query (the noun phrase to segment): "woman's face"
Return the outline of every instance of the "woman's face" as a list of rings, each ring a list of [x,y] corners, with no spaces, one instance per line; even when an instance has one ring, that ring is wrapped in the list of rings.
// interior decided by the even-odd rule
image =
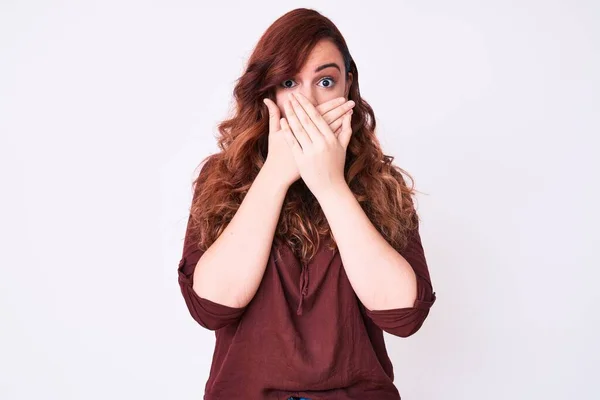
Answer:
[[[301,70],[295,77],[290,77],[280,83],[275,92],[276,99],[276,103],[281,112],[281,115],[286,117],[284,105],[286,101],[289,101],[288,94],[294,92],[300,92],[315,106],[339,97],[344,97],[348,100],[348,94],[352,79],[351,72],[346,79],[343,59],[342,55],[336,46],[332,41],[325,39],[318,42],[313,49]]]

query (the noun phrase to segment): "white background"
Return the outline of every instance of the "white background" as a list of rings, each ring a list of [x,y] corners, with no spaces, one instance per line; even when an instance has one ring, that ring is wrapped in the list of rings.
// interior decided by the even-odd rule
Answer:
[[[384,151],[416,178],[421,232],[438,300],[420,331],[408,339],[386,336],[400,392],[405,400],[598,399],[600,392],[595,381],[600,367],[599,256],[598,136],[600,132],[599,1],[446,1],[352,2],[219,1],[207,6],[200,1],[2,1],[0,5],[0,177],[2,184],[0,286],[0,398],[4,400],[39,399],[200,399],[207,379],[215,335],[196,324],[187,311],[177,283],[177,268],[192,194],[191,185],[201,159],[216,150],[216,124],[228,114],[233,86],[258,38],[275,19],[297,6],[314,7],[335,22],[344,35],[359,69],[361,93],[374,108]]]

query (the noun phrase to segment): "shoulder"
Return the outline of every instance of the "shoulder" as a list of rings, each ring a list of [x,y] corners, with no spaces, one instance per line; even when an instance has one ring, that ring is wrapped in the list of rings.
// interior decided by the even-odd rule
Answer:
[[[211,154],[203,159],[195,170],[199,170],[195,180],[195,186],[204,183],[209,175],[214,171],[215,166],[218,162],[219,154]]]
[[[199,166],[200,170],[199,175],[200,175],[209,171],[217,163],[219,156],[219,154],[212,154],[207,156],[201,161],[201,162]]]

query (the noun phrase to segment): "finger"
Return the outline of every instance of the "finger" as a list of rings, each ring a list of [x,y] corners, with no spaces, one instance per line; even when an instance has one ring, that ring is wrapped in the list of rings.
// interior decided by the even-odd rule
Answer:
[[[342,129],[338,137],[339,142],[340,142],[344,149],[347,149],[347,147],[351,138],[352,134],[351,119],[351,112],[347,114],[346,114],[343,120],[343,124],[341,129]]]
[[[300,93],[293,93],[292,97],[295,97],[296,101],[292,101],[299,116],[301,121],[309,133],[314,141],[318,139],[311,136],[319,133],[325,138],[330,140],[335,139],[334,135],[328,123],[327,123],[308,99]]]
[[[290,130],[289,123],[288,125],[287,119],[282,117],[281,119],[280,117],[280,122],[282,132],[284,130]]]
[[[342,125],[345,114],[344,114],[331,123],[329,125],[332,131],[337,132]],[[350,112],[349,110],[348,112]]]
[[[282,135],[286,136],[288,132],[293,138],[297,145],[301,148],[300,144],[297,140],[292,131],[286,118],[281,118],[280,121]],[[289,143],[287,144],[293,145],[293,143]],[[286,141],[288,140],[287,138]]]
[[[280,126],[280,111],[278,106],[274,102],[267,98],[263,98],[263,102],[267,105],[269,113],[269,132],[275,132],[281,129]]]
[[[296,138],[303,149],[307,149],[312,143],[311,139],[307,132],[305,131],[296,114],[292,106],[290,101],[284,101],[284,107],[288,124],[291,129],[290,130]]]
[[[345,113],[354,108],[356,102],[350,100],[324,114],[322,113],[323,117],[328,124],[330,124],[335,121],[344,116]]]
[[[317,105],[316,107],[320,114],[322,115],[344,104],[346,101],[345,97],[338,97],[321,104]]]
[[[282,127],[282,131],[281,132],[284,136],[285,141],[291,149],[294,157],[296,161],[298,161],[303,152],[303,150],[301,146],[292,132],[285,118],[281,118],[280,122]]]
[[[322,118],[311,103],[303,95],[293,93],[290,97],[291,103],[295,113],[303,127],[310,137],[313,143],[317,142],[323,139],[326,133],[321,131],[315,124],[307,112],[309,112]],[[331,131],[328,125],[325,124],[327,130]],[[300,101],[309,104],[305,105],[301,104]]]

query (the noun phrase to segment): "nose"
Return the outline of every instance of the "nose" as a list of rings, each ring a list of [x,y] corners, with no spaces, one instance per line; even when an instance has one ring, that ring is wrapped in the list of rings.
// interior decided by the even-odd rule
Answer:
[[[314,93],[314,88],[310,86],[304,86],[300,88],[299,87],[298,92],[299,92],[310,101],[312,105],[316,107],[318,103],[317,102],[316,93]]]

